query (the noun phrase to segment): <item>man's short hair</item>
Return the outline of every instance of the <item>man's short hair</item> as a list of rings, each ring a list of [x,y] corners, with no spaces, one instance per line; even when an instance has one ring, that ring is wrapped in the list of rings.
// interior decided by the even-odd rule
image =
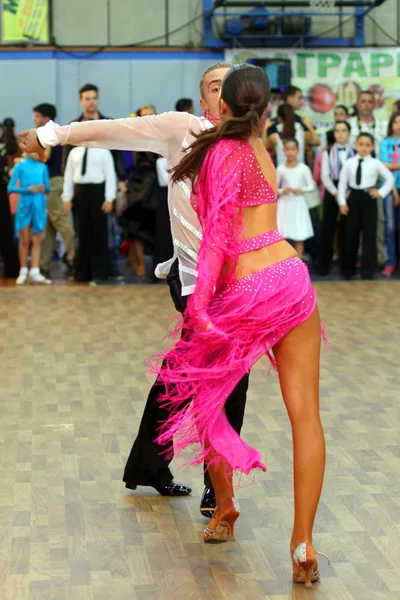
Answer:
[[[46,117],[54,121],[56,117],[57,113],[56,108],[53,104],[45,103],[43,103],[38,105],[33,108],[33,111],[38,113],[42,115],[44,117]]]
[[[366,95],[364,94],[370,95],[375,101],[375,96],[373,92],[369,90],[361,90],[358,95],[358,99],[360,99],[361,95]]]
[[[233,66],[232,65],[226,62],[221,61],[214,64],[207,68],[205,72],[203,74],[200,80],[200,85],[199,83],[201,97],[204,98],[204,89],[203,91],[204,78],[210,73],[218,69],[224,68],[229,69]]]
[[[299,91],[302,95],[302,90],[299,88],[295,86],[288,86],[285,90],[282,97],[284,103],[285,102],[286,104],[288,97],[292,97],[298,93]]]
[[[92,91],[96,92],[98,95],[99,91],[99,90],[97,86],[93,84],[88,83],[84,85],[79,89],[79,94],[80,98],[82,97],[83,93],[87,92]]]
[[[181,98],[176,102],[175,106],[175,110],[178,112],[187,112],[189,109],[193,107],[193,100],[189,98]]]

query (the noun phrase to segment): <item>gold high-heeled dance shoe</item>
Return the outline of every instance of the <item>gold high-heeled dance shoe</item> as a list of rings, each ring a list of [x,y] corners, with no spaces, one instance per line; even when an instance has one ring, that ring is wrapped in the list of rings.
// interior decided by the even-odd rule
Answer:
[[[211,520],[209,527],[206,528],[203,533],[203,539],[204,543],[220,543],[230,541],[235,541],[234,532],[234,525],[240,514],[240,507],[238,501],[234,498],[227,498],[221,503],[221,507],[216,507],[214,510],[214,515]]]
[[[294,549],[290,549],[294,569],[293,572],[293,583],[304,583],[307,589],[311,588],[313,583],[320,581],[320,574],[317,562],[315,558],[310,560],[307,556],[307,543],[305,542],[300,544]],[[326,554],[316,551],[314,551],[316,555],[322,556],[326,558],[329,564],[331,564],[330,558]]]

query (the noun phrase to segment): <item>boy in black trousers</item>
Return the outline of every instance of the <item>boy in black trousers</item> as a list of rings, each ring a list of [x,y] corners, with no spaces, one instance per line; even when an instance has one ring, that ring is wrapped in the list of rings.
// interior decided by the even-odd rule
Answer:
[[[349,279],[355,275],[360,237],[362,233],[361,279],[372,280],[377,264],[377,246],[376,242],[377,230],[377,200],[387,196],[392,190],[394,186],[394,177],[387,167],[379,160],[371,156],[374,150],[374,140],[372,135],[368,133],[361,133],[358,137],[356,143],[357,154],[346,161],[340,173],[338,191],[338,201],[341,214],[345,216],[345,227],[342,258],[342,273],[345,279]],[[385,179],[383,185],[377,190],[377,184],[381,179]]]

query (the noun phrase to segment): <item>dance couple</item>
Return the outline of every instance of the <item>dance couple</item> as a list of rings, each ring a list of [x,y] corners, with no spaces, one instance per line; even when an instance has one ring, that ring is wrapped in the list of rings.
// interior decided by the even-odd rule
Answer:
[[[325,445],[319,410],[319,372],[321,337],[321,322],[308,272],[294,250],[278,233],[276,219],[276,178],[273,166],[259,136],[260,122],[270,99],[270,85],[264,70],[245,64],[230,68],[223,76],[222,87],[214,86],[219,102],[221,121],[214,127],[193,128],[201,122],[187,115],[183,117],[187,127],[184,143],[175,144],[178,135],[166,131],[184,125],[174,113],[140,119],[75,123],[63,128],[52,123],[41,129],[22,134],[22,150],[43,152],[40,148],[59,144],[94,145],[119,149],[138,148],[138,138],[143,140],[142,148],[150,149],[166,156],[173,171],[170,187],[184,191],[179,208],[172,202],[179,215],[171,224],[179,264],[180,282],[191,294],[184,315],[185,332],[165,357],[157,379],[162,389],[159,398],[166,417],[158,434],[157,442],[163,449],[174,440],[179,451],[193,444],[197,452],[192,462],[205,462],[215,491],[217,505],[204,536],[205,543],[233,539],[235,522],[241,512],[233,494],[232,473],[238,471],[248,473],[255,468],[266,470],[258,451],[245,443],[229,422],[227,402],[232,392],[258,359],[266,353],[277,370],[293,433],[295,516],[290,546],[294,581],[305,583],[307,587],[320,578],[312,538],[312,529],[322,487],[325,461]],[[187,238],[179,241],[177,223],[191,218],[190,201],[201,225],[186,227],[188,232],[201,240],[198,256],[188,251]],[[159,266],[159,273],[168,272],[168,266]],[[197,281],[192,270],[197,267]]]

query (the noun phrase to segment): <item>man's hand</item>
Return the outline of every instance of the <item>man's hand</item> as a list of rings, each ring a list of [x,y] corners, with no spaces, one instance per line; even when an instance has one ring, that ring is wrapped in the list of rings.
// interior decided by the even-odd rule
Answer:
[[[376,188],[372,188],[368,190],[368,193],[372,198],[379,199],[380,197],[378,190]]]
[[[112,211],[113,207],[113,202],[105,201],[102,206],[102,211],[106,214],[110,213]]]
[[[123,193],[126,193],[127,191],[127,185],[125,181],[120,181],[118,184],[118,190]]]
[[[302,190],[299,188],[292,188],[291,191],[293,194],[298,195],[302,194]]]
[[[339,205],[340,213],[345,216],[347,216],[349,213],[349,208],[347,204],[343,204],[345,205]]]
[[[46,155],[46,151],[39,143],[37,138],[37,134],[35,129],[29,129],[31,130],[24,131],[19,134],[19,145],[22,152],[27,153],[37,153],[41,162],[46,162],[47,158]]]
[[[64,215],[68,215],[71,209],[71,202],[69,201],[70,202],[65,202],[63,203],[63,207]]]
[[[398,191],[395,187],[393,190],[393,203],[394,207],[396,207],[400,206],[400,196]]]
[[[40,186],[32,185],[28,188],[31,193],[35,195],[36,194],[40,191]]]
[[[45,188],[44,184],[39,184],[38,189],[39,191],[43,193],[45,192]]]

